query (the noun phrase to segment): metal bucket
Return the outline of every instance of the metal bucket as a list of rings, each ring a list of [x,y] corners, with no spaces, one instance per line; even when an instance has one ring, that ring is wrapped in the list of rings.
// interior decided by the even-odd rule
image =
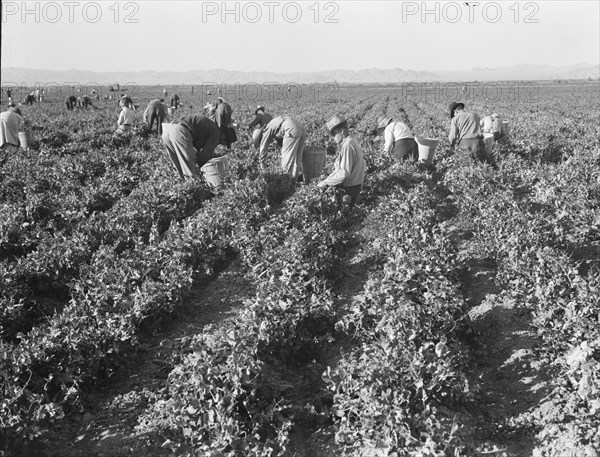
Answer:
[[[210,160],[201,168],[207,183],[211,186],[217,188],[221,186],[223,182],[223,179],[227,176],[229,169],[229,163],[227,155],[222,157],[217,157]]]
[[[320,176],[325,162],[327,152],[325,148],[318,147],[306,146],[303,151],[302,164],[303,169],[302,173],[306,184],[309,184],[311,180]]]
[[[32,136],[30,132],[26,132],[22,131],[18,133],[20,145],[20,147],[24,149],[28,149],[31,145],[33,141],[33,140]]]
[[[439,141],[434,138],[426,138],[418,136],[414,138],[418,145],[419,155],[419,162],[431,163],[433,159],[436,147]]]

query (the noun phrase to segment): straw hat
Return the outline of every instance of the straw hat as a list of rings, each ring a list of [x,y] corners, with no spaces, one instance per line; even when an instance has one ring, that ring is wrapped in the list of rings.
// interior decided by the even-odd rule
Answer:
[[[211,102],[209,102],[202,108],[205,110],[212,110],[216,109],[216,104]]]
[[[384,128],[392,121],[392,117],[388,116],[379,116],[377,120],[377,125],[379,129]]]
[[[454,114],[454,111],[459,108],[462,109],[466,108],[465,107],[464,103],[460,102],[452,102],[450,106],[450,118],[453,118]]]
[[[337,127],[348,122],[346,119],[340,116],[336,115],[334,115],[326,122],[326,126],[330,133]]]
[[[255,115],[257,115],[259,110],[263,110],[263,112],[266,111],[264,106],[262,105],[258,105],[255,111]]]

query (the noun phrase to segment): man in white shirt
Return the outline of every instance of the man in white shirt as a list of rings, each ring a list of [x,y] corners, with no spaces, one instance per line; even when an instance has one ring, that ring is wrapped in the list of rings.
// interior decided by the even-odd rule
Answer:
[[[18,147],[20,144],[18,132],[26,125],[19,109],[13,104],[8,109],[8,110],[0,114],[0,147],[4,147],[6,145],[10,145]]]
[[[340,116],[335,115],[327,121],[326,126],[333,137],[339,148],[339,153],[334,163],[334,171],[324,180],[317,185],[322,188],[341,186],[351,198],[350,209],[355,205],[364,182],[366,167],[361,147],[349,134],[347,120]]]
[[[394,121],[390,116],[380,116],[377,121],[378,123],[378,129],[384,129],[384,136],[385,142],[384,149],[384,153],[388,154],[391,152],[397,160],[410,158],[417,160],[419,156],[418,147],[411,130],[405,123],[398,121]]]

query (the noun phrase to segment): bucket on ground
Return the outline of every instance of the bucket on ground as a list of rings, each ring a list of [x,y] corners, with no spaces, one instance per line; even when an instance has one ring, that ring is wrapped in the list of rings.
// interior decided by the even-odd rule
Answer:
[[[18,134],[21,148],[25,149],[29,148],[32,144],[33,141],[32,136],[30,132],[21,131]]]
[[[494,134],[490,133],[483,133],[483,140],[485,147],[487,155],[491,155],[492,153],[493,146],[494,140]]]
[[[419,162],[431,163],[434,156],[435,150],[439,141],[434,138],[428,138],[416,136],[415,139],[418,145],[419,155]]]
[[[201,169],[207,183],[211,186],[216,188],[222,186],[223,180],[227,175],[229,170],[229,162],[227,156],[223,156],[221,157],[216,157],[208,161]]]
[[[252,137],[253,145],[255,149],[259,149],[262,138],[263,133],[263,129],[262,128],[258,128],[253,131]]]
[[[312,179],[319,177],[325,163],[327,149],[319,147],[307,146],[304,149],[302,161],[303,173],[304,180],[307,185]]]

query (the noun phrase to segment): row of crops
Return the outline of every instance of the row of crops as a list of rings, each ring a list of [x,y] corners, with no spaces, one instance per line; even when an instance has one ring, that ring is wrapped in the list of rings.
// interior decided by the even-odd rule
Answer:
[[[114,107],[80,114],[80,119],[39,119],[40,148],[0,156],[1,366],[2,398],[0,420],[5,447],[35,436],[78,406],[80,394],[102,384],[138,350],[140,335],[157,331],[156,321],[168,319],[194,285],[210,280],[229,257],[238,257],[257,290],[236,318],[193,338],[169,375],[167,387],[139,418],[138,433],[169,444],[174,451],[200,455],[285,455],[295,424],[309,422],[333,429],[336,444],[348,452],[378,451],[388,455],[470,455],[482,450],[483,437],[472,434],[469,410],[483,386],[473,374],[473,335],[459,272],[468,259],[458,246],[468,240],[471,256],[493,260],[499,290],[492,300],[530,310],[532,326],[540,336],[539,358],[555,376],[550,400],[568,413],[567,420],[532,414],[527,427],[538,451],[552,455],[567,430],[574,450],[600,446],[598,411],[600,407],[600,349],[597,242],[600,235],[600,181],[597,106],[583,111],[563,112],[563,120],[543,106],[510,108],[514,139],[497,147],[498,171],[449,153],[445,107],[398,99],[391,93],[353,93],[351,97],[287,110],[307,125],[310,143],[329,144],[323,122],[333,111],[345,114],[366,155],[368,176],[362,204],[349,216],[338,192],[323,193],[311,186],[294,188],[275,169],[259,175],[245,134],[232,152],[232,175],[223,190],[215,194],[196,182],[176,182],[156,138],[144,131],[115,138],[108,120]],[[408,121],[416,132],[442,138],[435,171],[421,169],[414,164],[396,165],[378,152],[374,119],[383,112]],[[343,278],[350,244],[378,259],[366,272],[360,295],[340,299],[337,286]],[[300,396],[290,380],[300,372],[313,372],[310,395]],[[461,240],[446,230],[448,219],[461,226]],[[332,347],[344,347],[342,357],[327,357]],[[273,105],[273,113],[286,108],[282,103]]]

